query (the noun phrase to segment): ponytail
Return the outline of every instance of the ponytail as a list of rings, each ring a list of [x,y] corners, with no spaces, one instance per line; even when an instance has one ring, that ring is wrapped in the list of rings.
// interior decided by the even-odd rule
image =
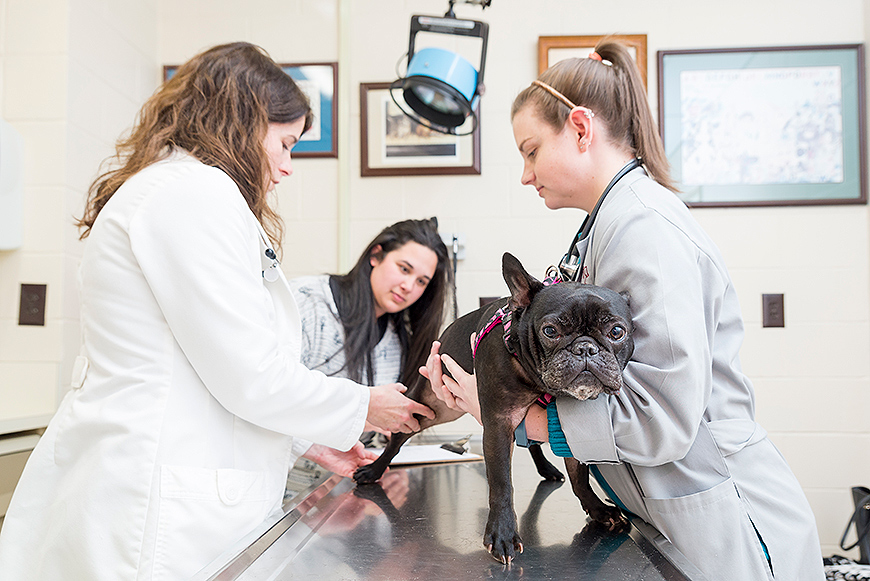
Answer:
[[[665,153],[663,144],[650,109],[645,88],[636,63],[624,46],[616,42],[604,40],[599,43],[595,51],[604,60],[610,61],[616,87],[617,99],[611,103],[623,104],[606,115],[611,121],[608,125],[614,139],[620,139],[621,134],[623,142],[629,144],[635,155],[641,159],[647,171],[654,180],[672,191],[676,191],[676,187],[670,175],[670,166]],[[614,132],[615,126],[620,129]]]
[[[669,164],[649,106],[645,88],[635,61],[625,47],[617,42],[604,39],[596,47],[592,58],[576,58],[560,61],[540,75],[539,80],[560,92],[576,105],[588,107],[606,127],[609,138],[614,144],[625,148],[641,159],[650,177],[663,186],[676,193],[676,187],[670,176]],[[512,118],[527,104],[533,104],[541,118],[557,129],[563,126],[570,112],[569,108],[542,88],[533,84],[515,98],[511,113]]]

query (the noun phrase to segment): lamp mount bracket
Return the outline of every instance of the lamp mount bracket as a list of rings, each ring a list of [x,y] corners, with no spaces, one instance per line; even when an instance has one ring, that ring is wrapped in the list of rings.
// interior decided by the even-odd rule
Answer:
[[[462,0],[463,3],[467,4],[476,5],[480,5],[483,10],[491,4],[492,0]],[[448,0],[449,5],[448,10],[445,14],[445,17],[451,18],[455,18],[455,14],[453,8],[457,1],[458,0]]]

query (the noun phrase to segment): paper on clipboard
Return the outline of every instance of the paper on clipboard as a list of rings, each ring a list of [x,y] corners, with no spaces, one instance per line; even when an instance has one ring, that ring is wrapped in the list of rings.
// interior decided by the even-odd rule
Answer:
[[[468,452],[460,455],[442,448],[436,444],[434,445],[411,445],[403,446],[390,463],[393,466],[401,465],[424,464],[442,463],[465,462],[483,460],[483,456]],[[383,453],[383,449],[375,449],[373,450],[377,454]]]

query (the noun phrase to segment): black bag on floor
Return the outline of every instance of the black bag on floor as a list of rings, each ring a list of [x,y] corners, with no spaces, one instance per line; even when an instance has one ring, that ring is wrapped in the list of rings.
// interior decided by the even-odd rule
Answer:
[[[840,542],[840,547],[844,550],[850,550],[857,546],[860,552],[860,557],[857,562],[863,564],[870,564],[870,489],[862,486],[856,486],[851,489],[855,506],[855,510],[847,525]],[[857,540],[853,543],[847,546],[845,544],[846,538],[854,522],[857,536]]]

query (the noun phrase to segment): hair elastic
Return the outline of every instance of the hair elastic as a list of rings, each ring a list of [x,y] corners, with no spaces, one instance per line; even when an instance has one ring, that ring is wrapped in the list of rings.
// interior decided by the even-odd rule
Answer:
[[[612,62],[608,60],[604,60],[601,56],[600,54],[595,51],[593,51],[593,52],[589,54],[588,58],[594,60],[596,60],[607,66],[612,66]]]
[[[594,116],[594,112],[585,107],[581,107],[576,105],[561,93],[549,85],[539,80],[535,80],[532,84],[541,88],[542,88],[565,104],[571,109],[581,109],[585,116],[590,119]]]

